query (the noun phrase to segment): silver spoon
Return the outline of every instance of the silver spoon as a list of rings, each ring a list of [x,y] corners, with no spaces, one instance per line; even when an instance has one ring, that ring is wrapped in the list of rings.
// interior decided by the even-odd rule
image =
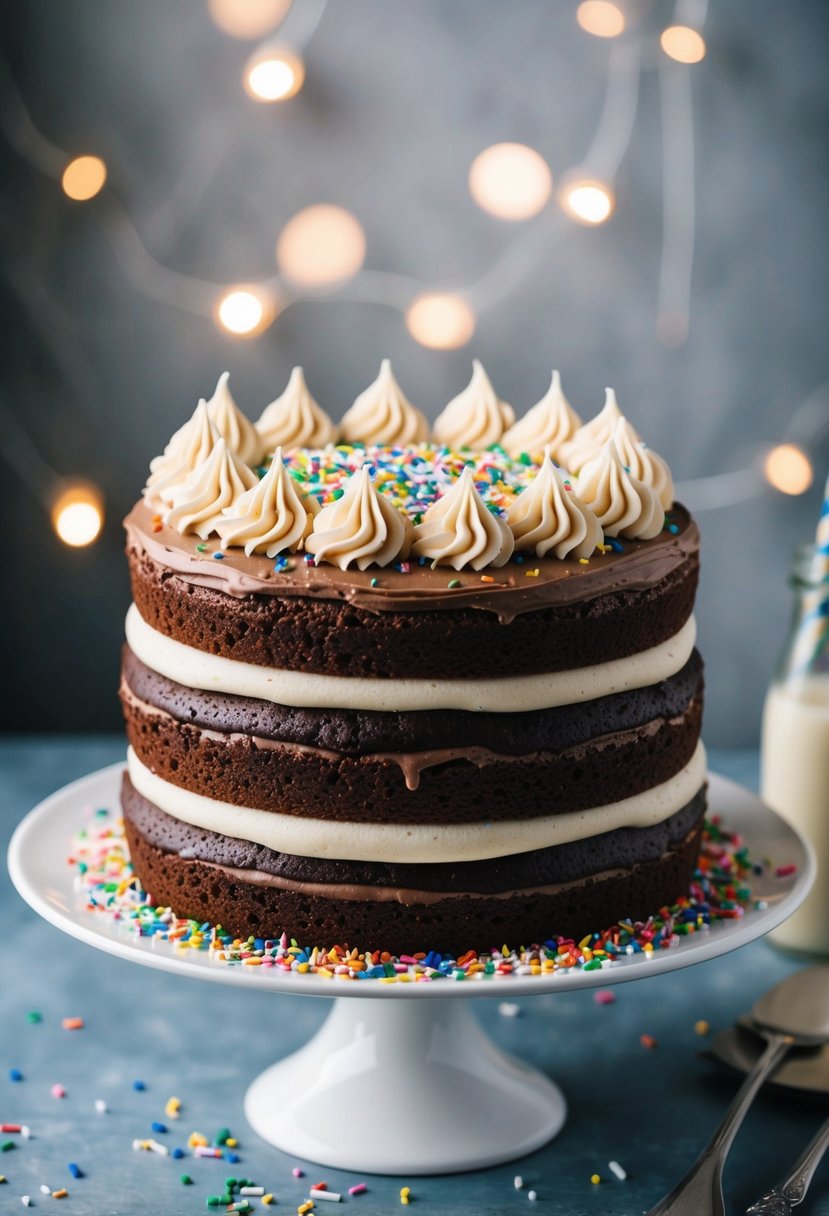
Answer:
[[[824,965],[800,970],[778,984],[757,1001],[751,1013],[754,1030],[766,1040],[766,1047],[732,1101],[717,1131],[690,1170],[671,1192],[648,1212],[646,1216],[726,1216],[722,1188],[722,1171],[728,1151],[750,1105],[763,1083],[790,1049],[795,1046],[815,1046],[829,1040],[829,966]]]
[[[747,1209],[746,1216],[789,1216],[794,1207],[802,1203],[805,1198],[814,1173],[829,1146],[829,1120],[828,1118],[793,1167],[788,1177]]]

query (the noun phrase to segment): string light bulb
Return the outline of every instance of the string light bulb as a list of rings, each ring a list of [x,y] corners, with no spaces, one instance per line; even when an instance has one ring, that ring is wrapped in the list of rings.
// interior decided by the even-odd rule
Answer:
[[[455,293],[422,293],[411,302],[405,314],[405,322],[410,335],[420,344],[431,349],[442,350],[458,349],[468,343],[474,334],[476,323],[475,313],[466,299]]]
[[[262,103],[271,103],[288,100],[296,95],[301,89],[305,79],[305,66],[299,55],[290,48],[283,46],[273,46],[257,51],[248,62],[244,71],[244,81],[247,92],[255,100]]]
[[[225,34],[240,39],[252,39],[259,38],[275,29],[285,17],[290,7],[291,0],[208,0],[208,12],[215,25]]]
[[[366,253],[366,237],[357,218],[344,208],[331,204],[314,204],[297,213],[286,223],[279,236],[276,247],[276,261],[283,275],[298,286],[315,289],[329,288],[340,285],[353,277],[362,267]]]
[[[97,539],[102,529],[104,516],[102,495],[98,487],[88,482],[77,482],[66,485],[57,494],[53,502],[51,513],[52,525],[59,539],[68,546],[76,548],[88,546]]]
[[[249,338],[256,337],[269,327],[276,314],[276,305],[274,297],[259,287],[242,285],[232,288],[221,295],[217,300],[214,311],[214,318],[219,328],[236,337]]]
[[[611,38],[619,36],[625,30],[625,19],[624,14],[617,4],[613,3],[609,0],[582,0],[576,11],[576,18],[579,25],[585,32],[598,37]]]
[[[101,190],[106,182],[107,170],[105,163],[101,158],[93,155],[83,155],[75,158],[66,165],[62,175],[61,183],[64,193],[70,198],[76,201],[87,201],[95,197]]]
[[[597,179],[579,178],[571,178],[563,184],[559,193],[559,201],[566,214],[575,221],[587,226],[597,226],[607,221],[615,209],[615,197],[609,185]]]
[[[483,210],[502,219],[513,221],[525,220],[538,214],[548,202],[552,191],[552,174],[544,158],[532,148],[518,143],[501,143],[486,148],[474,159],[469,171],[468,182],[472,198]]]
[[[808,490],[812,483],[814,475],[811,460],[804,450],[797,445],[787,443],[775,446],[767,453],[764,464],[764,471],[767,480],[772,487],[785,494],[795,496],[802,494]]]
[[[683,25],[673,25],[663,30],[660,36],[660,44],[664,53],[677,62],[689,65],[699,63],[706,55],[706,44],[701,34],[693,28]]]

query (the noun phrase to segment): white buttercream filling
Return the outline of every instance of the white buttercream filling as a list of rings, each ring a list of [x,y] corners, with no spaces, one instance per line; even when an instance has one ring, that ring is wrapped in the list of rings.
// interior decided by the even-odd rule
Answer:
[[[415,679],[342,677],[267,667],[214,655],[174,640],[148,626],[133,603],[126,617],[126,637],[132,651],[145,666],[186,687],[261,699],[284,705],[305,708],[335,708],[395,712],[437,709],[455,709],[476,712],[522,712],[582,702],[660,682],[679,672],[692,653],[697,629],[692,616],[672,639],[629,657],[567,671],[487,679]]]
[[[174,817],[199,828],[265,846],[272,850],[306,857],[387,862],[429,863],[479,860],[521,853],[582,839],[625,827],[650,827],[663,821],[690,802],[705,782],[706,756],[701,741],[689,763],[667,782],[627,799],[586,810],[516,821],[454,825],[408,825],[328,821],[238,806],[206,797],[170,783],[148,770],[130,748],[128,752],[129,775],[136,790],[154,805]]]

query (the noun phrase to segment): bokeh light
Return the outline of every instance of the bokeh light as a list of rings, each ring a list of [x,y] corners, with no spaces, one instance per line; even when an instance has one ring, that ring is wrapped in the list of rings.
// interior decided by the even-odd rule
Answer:
[[[261,288],[249,286],[239,286],[225,292],[217,301],[214,314],[217,325],[226,332],[237,337],[251,338],[260,335],[272,322],[276,312],[274,298]]]
[[[77,201],[86,201],[96,196],[104,186],[107,176],[107,169],[103,160],[94,155],[84,155],[74,158],[64,169],[61,182],[63,190],[68,197]]]
[[[424,293],[413,300],[406,311],[405,322],[411,336],[422,345],[432,349],[443,350],[457,349],[469,342],[475,331],[476,319],[472,308],[463,297],[454,293]]]
[[[562,185],[559,195],[561,206],[569,217],[579,223],[590,226],[596,226],[605,222],[612,214],[615,208],[615,197],[609,185],[594,179],[570,179]]]
[[[704,39],[697,31],[690,27],[682,25],[674,25],[665,29],[660,36],[660,43],[663,50],[669,57],[683,64],[694,64],[700,62],[706,55],[706,45]]]
[[[764,469],[766,479],[772,487],[787,495],[801,495],[811,486],[814,474],[810,459],[803,449],[794,444],[781,444],[770,450],[765,458]]]
[[[56,534],[63,543],[71,547],[84,547],[94,542],[100,534],[103,524],[103,502],[100,490],[89,482],[79,482],[67,486],[59,493],[53,504],[51,513],[52,523]]]
[[[526,145],[515,143],[501,143],[487,148],[474,159],[469,171],[469,188],[473,199],[482,209],[499,218],[514,221],[527,219],[539,213],[548,202],[552,189],[552,174],[546,162],[538,152]]]
[[[611,38],[619,35],[625,30],[625,17],[618,5],[608,0],[582,0],[577,9],[576,18],[579,25],[586,32],[598,37]]]
[[[276,259],[281,272],[294,283],[303,287],[320,288],[338,285],[353,277],[363,265],[366,252],[366,240],[361,224],[348,210],[332,204],[315,204],[300,211],[287,222],[279,236],[276,247]]]
[[[272,47],[256,52],[246,65],[244,73],[244,81],[247,92],[254,100],[264,103],[272,103],[290,99],[301,90],[305,77],[305,68],[302,60],[290,47]]]
[[[260,38],[275,29],[282,21],[290,8],[291,0],[208,0],[208,12],[215,25],[224,33],[239,39],[249,39]]]

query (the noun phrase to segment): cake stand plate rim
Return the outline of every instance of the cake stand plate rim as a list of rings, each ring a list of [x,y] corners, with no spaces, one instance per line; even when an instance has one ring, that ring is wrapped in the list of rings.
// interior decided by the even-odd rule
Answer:
[[[169,944],[125,934],[111,918],[76,907],[74,876],[66,861],[68,846],[67,825],[78,823],[83,809],[89,802],[116,807],[123,762],[117,762],[65,785],[35,806],[18,825],[8,847],[8,869],[19,895],[50,924],[86,944],[132,962],[199,979],[288,994],[324,997],[347,997],[395,1000],[488,997],[508,998],[591,987],[604,987],[671,971],[719,957],[772,931],[800,905],[813,883],[816,867],[812,848],[797,831],[746,787],[716,773],[709,773],[709,806],[744,837],[752,855],[764,858],[776,850],[778,861],[797,865],[797,872],[778,900],[762,910],[751,910],[742,918],[711,926],[711,931],[690,935],[672,949],[625,957],[611,967],[587,972],[577,968],[544,976],[511,976],[459,983],[450,980],[425,983],[342,982],[312,975],[293,975],[222,963],[201,952],[174,954]]]

